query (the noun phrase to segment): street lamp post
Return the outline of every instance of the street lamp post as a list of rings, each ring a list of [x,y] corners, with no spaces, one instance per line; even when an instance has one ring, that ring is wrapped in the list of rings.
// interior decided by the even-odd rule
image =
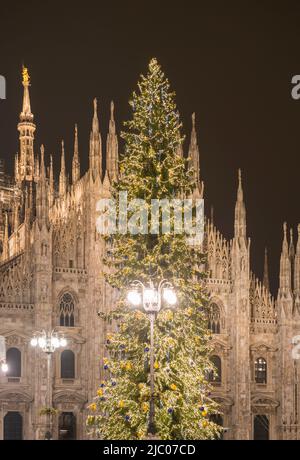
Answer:
[[[45,440],[51,440],[52,436],[51,429],[51,412],[50,414],[51,406],[51,361],[53,353],[59,348],[67,346],[67,340],[63,336],[59,336],[59,335],[56,331],[47,332],[44,330],[41,332],[35,333],[31,341],[31,346],[35,348],[40,348],[47,356],[47,398],[46,402],[47,406],[47,430],[45,434]]]
[[[127,298],[128,302],[133,306],[137,308],[142,306],[142,307],[149,317],[150,323],[150,411],[149,416],[148,435],[154,436],[156,433],[155,420],[155,393],[154,370],[154,324],[157,315],[163,307],[173,307],[177,302],[177,298],[176,293],[171,283],[166,280],[162,280],[156,289],[150,279],[149,286],[145,286],[141,281],[134,281],[132,284],[131,289],[128,293]]]

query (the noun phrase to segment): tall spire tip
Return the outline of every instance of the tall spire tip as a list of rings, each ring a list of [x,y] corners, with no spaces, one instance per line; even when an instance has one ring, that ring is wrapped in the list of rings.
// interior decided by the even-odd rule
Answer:
[[[192,115],[192,125],[193,129],[195,129],[196,121],[196,116],[195,111]]]
[[[114,102],[112,99],[110,107],[111,109],[111,119],[115,118],[114,117]]]
[[[93,102],[94,108],[94,114],[98,113],[97,112],[97,107],[98,105],[97,98],[94,98]]]
[[[238,173],[239,185],[242,185],[242,172],[241,168],[239,168]]]

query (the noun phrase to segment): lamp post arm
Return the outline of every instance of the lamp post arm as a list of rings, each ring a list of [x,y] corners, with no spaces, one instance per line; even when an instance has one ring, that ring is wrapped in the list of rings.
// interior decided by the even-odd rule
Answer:
[[[143,290],[145,287],[143,283],[139,280],[134,280],[131,284],[131,286],[135,287],[139,285],[140,286],[141,286]]]
[[[163,279],[162,279],[159,284],[158,289],[159,290],[161,290],[162,289],[164,284],[171,284],[167,281],[169,280]]]

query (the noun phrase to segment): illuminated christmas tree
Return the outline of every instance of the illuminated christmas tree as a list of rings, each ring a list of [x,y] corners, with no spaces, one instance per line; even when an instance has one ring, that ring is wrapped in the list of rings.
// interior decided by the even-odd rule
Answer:
[[[171,232],[167,233],[150,231],[151,222],[147,223],[146,234],[118,233],[107,237],[109,253],[105,261],[110,273],[107,277],[109,283],[120,291],[120,301],[113,312],[102,316],[103,320],[116,325],[115,330],[107,336],[107,356],[102,364],[106,377],[100,385],[95,401],[90,407],[91,413],[86,423],[102,439],[142,439],[147,438],[150,406],[149,363],[150,344],[149,333],[149,318],[142,310],[132,309],[128,304],[126,295],[133,281],[138,280],[147,285],[150,279],[155,287],[164,279],[173,284],[178,300],[176,306],[164,309],[157,315],[154,332],[155,354],[155,391],[154,395],[156,436],[168,440],[191,439],[210,439],[218,436],[219,427],[210,420],[210,416],[219,410],[210,396],[209,374],[213,371],[210,359],[210,332],[207,327],[207,300],[203,286],[206,275],[204,271],[205,256],[198,247],[189,244],[186,233],[174,233],[175,219],[173,213],[170,219]],[[125,124],[127,130],[122,135],[125,142],[125,152],[120,165],[120,178],[113,186],[112,196],[117,200],[120,192],[128,191],[128,200],[144,199],[144,209],[150,214],[151,200],[191,197],[196,187],[193,170],[188,168],[181,149],[183,138],[180,132],[181,124],[169,83],[157,62],[154,58],[150,63],[147,76],[142,76],[130,103],[133,113],[132,119]],[[160,213],[159,230],[162,230],[162,217]]]

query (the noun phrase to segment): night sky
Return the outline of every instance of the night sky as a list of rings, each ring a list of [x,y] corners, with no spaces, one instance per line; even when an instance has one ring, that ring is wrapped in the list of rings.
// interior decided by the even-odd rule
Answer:
[[[282,225],[285,220],[296,230],[300,217],[299,197],[300,193],[300,102],[291,98],[291,80],[293,75],[300,74],[300,4],[295,1],[185,1],[180,3],[166,0],[159,2],[124,0],[89,2],[40,2],[27,0],[20,2],[2,2],[0,8],[0,75],[4,75],[7,81],[7,99],[0,102],[0,157],[5,158],[8,170],[12,172],[14,154],[18,149],[17,123],[22,101],[21,68],[23,62],[28,66],[31,77],[31,103],[37,125],[36,150],[44,142],[47,155],[53,152],[56,170],[60,159],[60,140],[65,138],[67,159],[69,166],[72,154],[74,123],[79,124],[81,162],[84,170],[87,166],[89,133],[92,114],[92,99],[96,96],[99,101],[99,113],[104,145],[108,126],[110,99],[115,100],[118,129],[129,116],[128,99],[135,88],[140,73],[145,73],[150,57],[157,57],[177,94],[177,101],[187,135],[190,131],[192,111],[196,112],[201,158],[201,175],[206,187],[205,196],[207,209],[214,204],[216,224],[227,238],[232,238],[238,167],[242,167],[248,223],[248,233],[252,240],[252,263],[256,275],[262,276],[264,247],[268,246],[273,294],[277,291],[279,262],[282,239]]]

